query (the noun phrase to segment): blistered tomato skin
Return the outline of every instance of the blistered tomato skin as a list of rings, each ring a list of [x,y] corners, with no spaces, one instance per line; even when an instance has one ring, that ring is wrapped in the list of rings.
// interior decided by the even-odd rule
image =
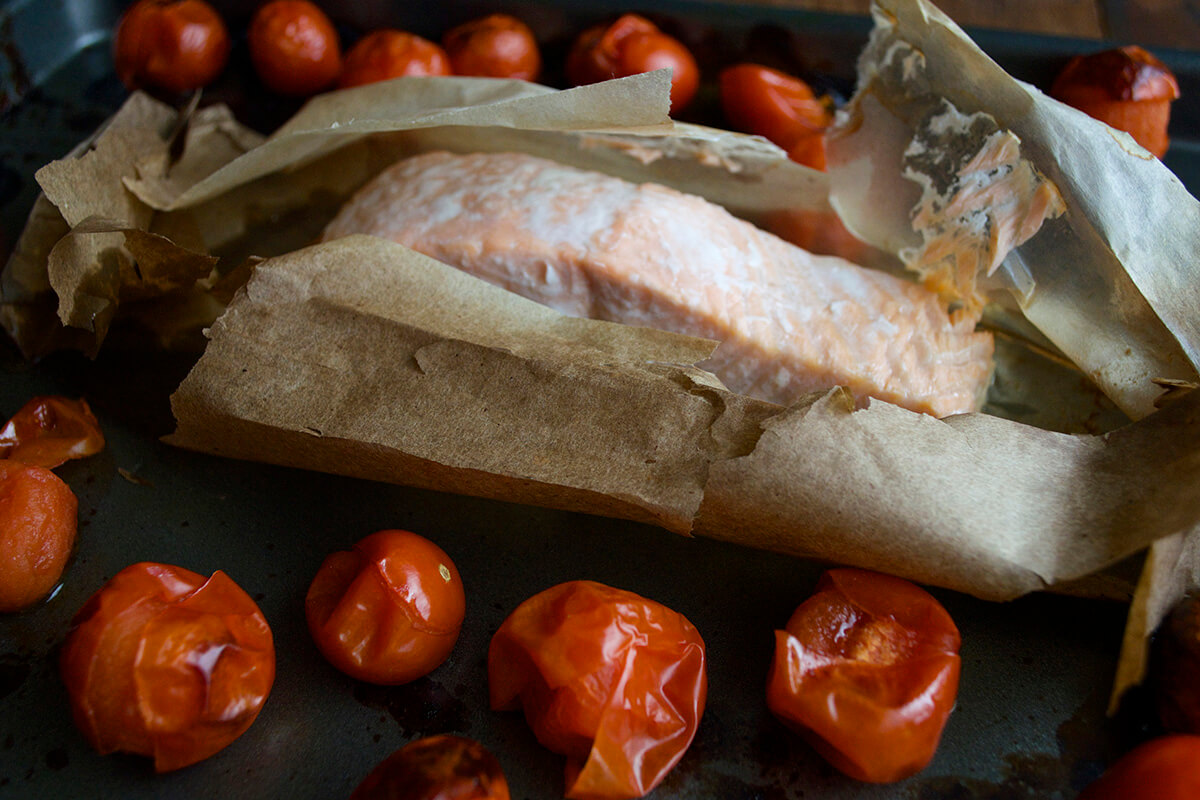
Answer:
[[[219,571],[208,578],[172,565],[144,562],[126,567],[97,592],[77,614],[62,650],[60,666],[78,728],[99,753],[126,752],[153,758],[156,771],[165,772],[185,767],[214,755],[239,737],[257,718],[273,685],[276,658],[270,627],[253,600],[228,576]]]
[[[47,596],[61,578],[75,542],[77,527],[77,500],[70,487],[46,468],[10,460],[0,460],[0,613],[14,612],[30,607]]]
[[[521,20],[506,14],[493,14],[467,22],[450,30],[443,38],[443,47],[449,57],[454,75],[515,79],[535,81],[541,70],[540,51],[532,30]]]
[[[923,769],[931,761],[956,698],[960,670],[959,633],[948,613],[931,595],[908,581],[864,570],[835,568],[823,576],[814,595],[798,607],[784,630],[776,632],[776,651],[768,679],[767,700],[771,712],[803,736],[834,766],[855,779],[876,783],[896,782]]]
[[[356,42],[346,54],[341,75],[338,84],[339,88],[347,88],[405,76],[445,76],[453,74],[448,56],[441,46],[411,33],[395,30],[386,29],[372,32]]]
[[[681,759],[695,736],[707,699],[706,650],[700,634],[683,615],[637,594],[590,581],[571,581],[543,591],[518,606],[494,635],[487,655],[490,702],[493,710],[522,710],[537,739],[550,750],[566,756],[566,798],[639,798],[655,788]]]
[[[342,64],[339,37],[331,21],[319,7],[307,0],[271,0],[258,8],[248,29],[248,45],[255,70],[264,84],[277,93],[294,96],[307,96],[328,88],[338,79]]]
[[[0,430],[0,457],[49,468],[57,467],[68,460],[87,457],[103,450],[105,441],[97,420],[86,401],[57,396],[40,396],[30,399]]]
[[[1151,740],[1130,751],[1109,768],[1100,778],[1085,788],[1078,800],[1192,800],[1200,796],[1200,735],[1174,734]]]
[[[152,86],[178,92],[188,91],[208,85],[221,73],[228,59],[230,44],[228,32],[219,14],[205,0],[138,0],[123,13],[115,35],[114,58],[117,75],[129,89]]]
[[[510,793],[499,762],[485,747],[470,739],[452,735],[436,735],[413,741],[398,750],[377,765],[356,789],[349,800],[509,800]]]
[[[566,62],[566,74],[569,81],[576,86],[663,69],[671,69],[671,114],[677,114],[690,104],[699,87],[700,77],[699,67],[693,55],[680,41],[664,33],[646,18],[633,14],[624,14],[610,25],[596,26],[585,31],[574,42]]]
[[[337,669],[361,681],[386,685],[406,684],[431,672],[446,660],[456,643],[465,615],[465,594],[460,576],[451,558],[431,541],[409,531],[383,530],[364,538],[350,551],[335,552],[325,559],[311,584],[304,603],[309,630],[319,650]]]

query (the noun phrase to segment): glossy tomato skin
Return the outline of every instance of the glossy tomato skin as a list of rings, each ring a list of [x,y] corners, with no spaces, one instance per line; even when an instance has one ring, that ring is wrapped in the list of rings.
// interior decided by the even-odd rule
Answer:
[[[308,0],[271,0],[258,8],[248,29],[248,45],[255,70],[264,84],[277,93],[294,96],[307,96],[328,88],[337,80],[342,66],[340,40],[332,22],[320,8]]]
[[[340,89],[406,76],[443,76],[452,74],[449,57],[439,45],[408,32],[386,29],[372,32],[361,39],[347,52],[338,85]]]
[[[321,653],[339,670],[359,680],[386,686],[406,683],[428,674],[447,659],[456,642],[465,616],[465,594],[460,575],[450,557],[430,540],[408,531],[383,530],[364,538],[350,551],[335,552],[325,559],[311,584],[304,603],[309,629]]]
[[[488,651],[489,693],[493,710],[522,709],[537,739],[550,750],[567,756],[567,798],[630,798],[642,796],[658,785],[684,754],[696,732],[705,706],[707,690],[705,645],[699,633],[683,615],[637,594],[590,581],[572,581],[547,589],[518,606],[494,635]]]
[[[474,740],[452,735],[437,735],[416,740],[399,749],[377,765],[355,790],[349,800],[510,800],[510,793],[499,762],[487,749]]]
[[[650,20],[635,14],[625,14],[609,25],[599,25],[584,31],[575,41],[568,55],[566,66],[567,79],[574,85],[584,85],[614,78],[626,77],[665,68],[672,70],[671,87],[671,114],[677,114],[689,105],[699,88],[700,70],[694,56],[680,41],[662,32]]]
[[[1200,735],[1184,734],[1171,734],[1154,739],[1135,748],[1120,759],[1079,795],[1079,800],[1193,800],[1200,797]]]
[[[46,468],[11,460],[0,460],[0,614],[28,608],[47,596],[61,578],[75,542],[77,527],[77,499],[69,487]]]
[[[55,396],[40,396],[30,399],[0,430],[0,457],[51,468],[58,466],[68,460],[94,455],[103,449],[105,441],[98,422],[86,400]]]
[[[205,0],[138,0],[122,14],[114,39],[114,58],[117,75],[129,89],[152,86],[178,92],[188,91],[208,85],[221,73],[228,59],[230,44],[228,32],[219,14]]]
[[[776,632],[776,654],[768,677],[767,698],[769,709],[790,727],[798,731],[835,767],[857,780],[879,783],[898,781],[923,769],[933,756],[955,700],[960,672],[959,633],[948,613],[931,595],[908,581],[864,570],[835,568],[823,576],[814,595],[798,607],[784,630]]]
[[[60,666],[78,728],[101,755],[119,751],[152,757],[156,771],[165,772],[185,767],[212,756],[238,738],[257,718],[273,685],[275,670],[274,643],[268,623],[250,596],[220,570],[208,578],[173,565],[140,561],[120,571],[85,604],[74,619],[62,650]]]
[[[456,26],[443,37],[442,45],[450,60],[453,73],[457,75],[517,79],[529,81],[536,81],[541,69],[540,50],[532,30],[522,21],[510,15],[497,13]]]
[[[721,101],[725,116],[731,125],[738,130],[763,136],[788,152],[791,159],[816,169],[824,170],[826,165],[824,142],[824,133],[832,121],[832,115],[827,107],[801,79],[762,65],[743,63],[723,69],[719,78]]]

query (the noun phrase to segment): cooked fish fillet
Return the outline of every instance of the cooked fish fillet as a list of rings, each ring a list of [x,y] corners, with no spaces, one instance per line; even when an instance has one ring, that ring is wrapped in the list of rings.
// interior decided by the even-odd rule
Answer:
[[[952,323],[937,296],[913,283],[833,257],[815,256],[759,229],[706,200],[654,184],[635,184],[520,153],[461,155],[437,152],[402,160],[379,175],[349,200],[323,232],[326,240],[359,232],[390,239],[565,313],[680,332],[722,341],[707,366],[732,390],[782,404],[835,385],[938,417],[978,409],[990,378],[993,342],[989,334],[975,332],[970,322]]]

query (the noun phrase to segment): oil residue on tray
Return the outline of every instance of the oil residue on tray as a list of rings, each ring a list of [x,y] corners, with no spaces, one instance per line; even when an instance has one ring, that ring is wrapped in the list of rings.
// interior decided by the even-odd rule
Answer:
[[[379,686],[363,683],[356,683],[353,692],[355,699],[363,705],[388,712],[400,727],[403,735],[407,737],[427,736],[452,731],[464,731],[468,729],[470,717],[466,704],[455,697],[440,684],[426,677],[401,686]]]

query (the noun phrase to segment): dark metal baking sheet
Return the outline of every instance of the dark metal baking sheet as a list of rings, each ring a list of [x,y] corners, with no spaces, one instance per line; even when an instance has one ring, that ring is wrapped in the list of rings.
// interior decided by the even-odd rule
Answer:
[[[964,667],[958,705],[929,769],[901,784],[871,787],[842,777],[767,713],[762,695],[774,634],[818,579],[820,565],[622,522],[213,458],[171,449],[157,440],[172,427],[167,398],[190,364],[188,357],[106,352],[96,363],[67,353],[27,365],[7,341],[0,343],[0,416],[10,414],[35,393],[86,395],[100,417],[110,444],[103,454],[58,470],[80,497],[80,537],[62,587],[48,602],[28,612],[0,617],[0,797],[344,798],[376,762],[413,737],[451,731],[481,740],[501,759],[516,798],[562,797],[562,760],[539,747],[519,715],[488,711],[484,657],[490,636],[508,612],[527,596],[566,579],[592,578],[651,596],[689,616],[706,638],[710,661],[710,700],[696,741],[655,798],[966,798],[1073,797],[1117,753],[1152,730],[1137,702],[1116,720],[1103,716],[1126,610],[1121,604],[1042,595],[1000,605],[936,590],[962,630]],[[95,755],[73,727],[55,661],[71,615],[116,571],[137,560],[163,560],[205,573],[222,568],[257,599],[273,628],[278,650],[278,682],[259,720],[236,743],[205,763],[160,777],[141,758]],[[324,664],[305,630],[301,600],[322,557],[383,526],[410,528],[435,540],[455,559],[468,590],[468,614],[461,638],[449,661],[431,675],[405,687],[383,688],[356,683]],[[111,72],[109,35],[122,3],[0,1],[0,251],[6,255],[34,198],[33,170],[70,149],[119,105],[125,93]],[[848,91],[854,55],[867,34],[867,20],[757,6],[675,2],[653,8],[713,64],[750,52],[796,62],[837,90]],[[1038,84],[1073,53],[1097,48],[1093,42],[976,32],[983,47],[1018,76]],[[1185,86],[1167,162],[1190,185],[1197,185],[1200,80],[1194,53],[1163,53]],[[347,34],[388,21],[434,36],[444,26],[489,9],[486,4],[449,2],[409,14],[382,2],[343,8],[338,18]],[[289,112],[288,102],[262,95],[247,74],[243,41],[237,40],[230,73],[208,95],[230,103],[247,121],[265,128]],[[592,1],[570,12],[551,4],[509,5],[534,22],[552,60],[571,31],[626,5]],[[712,116],[715,100],[710,87],[695,114]],[[232,29],[250,12],[227,3]]]

